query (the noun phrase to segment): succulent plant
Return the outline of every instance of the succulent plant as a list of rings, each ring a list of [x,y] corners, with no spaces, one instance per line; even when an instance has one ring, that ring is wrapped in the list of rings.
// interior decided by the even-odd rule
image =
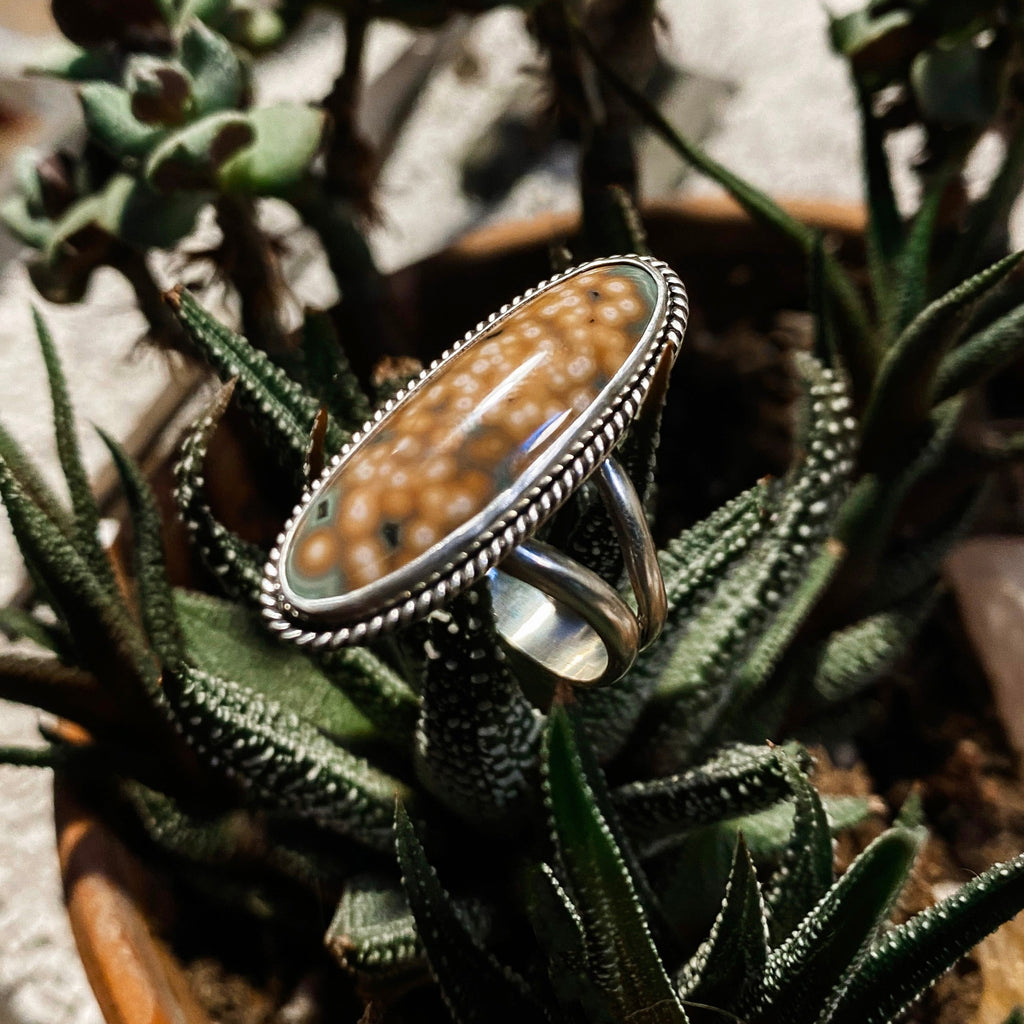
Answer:
[[[188,883],[288,933],[313,934],[334,908],[326,945],[378,1009],[422,997],[429,969],[456,1020],[612,1020],[889,1021],[977,940],[1024,905],[1024,859],[997,866],[936,907],[896,927],[886,923],[924,833],[915,804],[836,881],[830,836],[868,814],[865,800],[821,798],[807,779],[811,761],[797,744],[770,746],[798,729],[804,737],[878,678],[908,647],[932,604],[939,561],[975,511],[984,470],[1024,448],[1017,437],[981,452],[929,521],[905,522],[906,505],[965,457],[965,396],[1021,353],[1018,254],[978,267],[965,241],[957,274],[937,273],[934,235],[952,171],[936,172],[910,225],[897,214],[874,106],[864,100],[872,301],[810,230],[680,136],[627,84],[569,3],[532,4],[535,31],[549,49],[559,94],[586,128],[584,250],[645,249],[630,189],[623,111],[635,109],[680,152],[808,254],[817,331],[815,352],[799,354],[798,453],[785,477],[762,480],[669,543],[659,556],[670,604],[665,632],[611,688],[549,691],[511,669],[494,629],[487,584],[477,585],[423,623],[371,648],[308,650],[279,645],[257,621],[266,550],[219,520],[209,500],[207,455],[232,400],[251,420],[260,452],[278,465],[291,497],[370,415],[373,403],[349,365],[384,303],[353,210],[361,200],[352,112],[361,48],[353,47],[325,108],[335,121],[324,170],[310,166],[321,141],[323,111],[250,109],[245,63],[227,41],[255,31],[234,5],[133,4],[104,38],[69,5],[58,13],[70,38],[83,47],[61,70],[80,79],[90,139],[82,158],[32,164],[6,218],[45,255],[34,276],[51,298],[79,297],[93,267],[111,261],[131,276],[152,324],[203,358],[224,386],[185,439],[177,475],[179,512],[219,594],[172,588],[165,567],[163,527],[147,482],[111,441],[131,515],[130,570],[97,541],[98,515],[74,441],[73,416],[52,340],[37,317],[71,508],[65,509],[7,432],[0,431],[0,489],[41,608],[5,610],[0,627],[42,645],[47,655],[0,654],[0,696],[34,704],[86,729],[89,741],[47,728],[48,749],[0,751],[5,762],[73,767],[75,779]],[[141,257],[148,247],[173,245],[211,201],[226,228],[256,239],[254,277],[237,271],[246,337],[217,322],[186,289],[174,289],[164,305]],[[282,346],[275,303],[251,284],[273,277],[272,247],[258,231],[251,198],[285,196],[320,234],[343,295],[340,316],[309,312],[298,336]],[[574,557],[614,581],[623,569],[598,501],[584,488],[550,526]],[[867,76],[857,19],[833,27],[867,98],[907,68]],[[638,432],[622,443],[635,484],[650,503],[655,438]],[[992,230],[1003,204],[994,190],[971,208]],[[393,4],[386,11],[434,20],[450,6]],[[343,4],[352,39],[371,12]],[[599,118],[593,90],[615,102],[611,119]],[[927,22],[932,4],[915,4],[903,14]],[[918,48],[939,45],[953,26],[934,30]],[[276,145],[285,129],[302,135],[285,153]],[[861,21],[890,20],[873,6]],[[964,160],[966,143],[943,151]]]
[[[836,824],[865,815],[864,800],[822,802],[805,776],[809,761],[799,748],[735,743],[737,733],[770,735],[775,701],[755,700],[843,553],[831,537],[854,467],[855,428],[844,381],[806,356],[802,457],[785,480],[764,481],[679,538],[661,555],[672,609],[666,632],[619,685],[556,695],[550,709],[534,705],[508,667],[494,630],[486,585],[476,587],[387,647],[316,651],[278,646],[254,620],[264,554],[217,523],[203,499],[203,455],[232,392],[252,412],[269,447],[300,482],[319,403],[240,336],[217,323],[184,291],[171,298],[191,339],[230,382],[187,440],[179,472],[179,500],[195,540],[234,602],[170,588],[163,565],[159,519],[145,481],[111,441],[132,514],[134,587],[129,593],[96,539],[96,513],[75,448],[72,416],[52,343],[39,320],[73,510],[65,511],[5,434],[0,489],[38,592],[58,618],[6,622],[50,646],[51,658],[4,656],[3,693],[71,718],[93,737],[84,747],[54,739],[48,755],[4,751],[6,760],[72,765],[142,826],[152,846],[200,877],[227,877],[245,863],[247,884],[225,890],[275,920],[295,915],[297,891],[339,895],[327,943],[378,1003],[422,979],[428,962],[456,1020],[474,1020],[501,1011],[524,1018],[620,1020],[637,1013],[681,1020],[707,1006],[752,1020],[891,1018],[973,942],[1023,904],[1024,858],[996,868],[951,901],[890,933],[882,927],[920,841],[920,825],[897,824],[833,884],[829,810]],[[354,421],[339,403],[322,440],[328,453],[343,442]],[[880,655],[856,643],[853,654],[873,670],[893,655],[891,645],[875,643]],[[876,637],[880,627],[871,618],[849,628]],[[609,559],[611,547],[588,545],[596,565]],[[899,602],[878,612],[890,627]]]
[[[268,306],[280,302],[281,284],[272,249],[256,226],[253,197],[287,195],[300,187],[324,141],[325,115],[321,110],[297,103],[253,107],[248,56],[241,47],[270,43],[281,31],[272,12],[234,3],[166,5],[152,3],[102,17],[87,6],[56,4],[55,14],[71,43],[32,71],[76,82],[88,139],[81,155],[62,154],[43,158],[29,151],[20,157],[17,191],[4,202],[3,222],[22,241],[40,252],[29,267],[39,292],[52,301],[80,301],[97,266],[112,265],[129,279],[156,339],[175,342],[177,329],[163,306],[145,260],[148,249],[171,249],[194,230],[201,209],[213,203],[224,238],[217,262],[247,298],[247,326],[255,341],[277,352],[285,347],[283,329]],[[237,265],[241,250],[246,252],[245,266]]]

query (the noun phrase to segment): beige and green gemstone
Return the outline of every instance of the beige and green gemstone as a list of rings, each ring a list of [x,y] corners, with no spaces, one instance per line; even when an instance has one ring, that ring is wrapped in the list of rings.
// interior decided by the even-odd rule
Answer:
[[[373,428],[336,469],[297,519],[283,553],[284,584],[299,601],[336,597],[367,586],[415,561],[486,508],[537,460],[561,444],[643,339],[658,306],[658,285],[652,273],[637,263],[607,264],[574,274],[533,296],[442,363],[437,370]]]

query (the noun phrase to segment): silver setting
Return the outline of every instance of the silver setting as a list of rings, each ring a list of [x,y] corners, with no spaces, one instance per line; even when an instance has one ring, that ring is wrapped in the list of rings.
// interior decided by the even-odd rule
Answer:
[[[665,263],[649,257],[629,255],[601,258],[569,269],[532,287],[483,321],[426,368],[416,380],[385,403],[341,451],[328,462],[319,478],[308,486],[276,540],[265,569],[261,596],[262,614],[269,628],[285,639],[303,645],[334,648],[364,643],[426,616],[504,561],[534,533],[604,461],[623,435],[627,426],[641,411],[663,352],[677,353],[687,325],[688,301],[683,283]],[[596,267],[625,262],[639,265],[659,278],[660,324],[647,340],[635,370],[607,406],[569,443],[547,473],[489,522],[476,523],[489,509],[470,521],[479,528],[468,542],[452,536],[401,569],[359,590],[358,610],[343,622],[329,609],[315,615],[297,608],[283,587],[280,566],[283,547],[297,519],[339,465],[384,416],[415,392],[447,359],[527,301],[570,276]],[[664,593],[651,544],[649,553],[635,523],[645,523],[642,515],[621,511],[630,503],[621,486],[622,472],[611,469],[597,477],[624,547],[627,569],[638,598],[639,622],[602,579],[595,576],[629,614],[639,632],[632,653],[659,629],[657,587]],[[429,556],[432,569],[396,590],[393,578]],[[614,639],[608,639],[609,661],[615,662]],[[597,633],[610,632],[603,624]]]
[[[623,551],[626,571],[637,603],[636,614],[606,581],[549,545],[535,541],[523,542],[489,573],[496,627],[505,643],[545,675],[553,686],[560,682],[588,686],[605,685],[617,681],[630,669],[639,651],[644,649],[659,635],[667,613],[666,591],[641,501],[629,477],[614,457],[608,457],[599,467],[594,479],[612,521]]]

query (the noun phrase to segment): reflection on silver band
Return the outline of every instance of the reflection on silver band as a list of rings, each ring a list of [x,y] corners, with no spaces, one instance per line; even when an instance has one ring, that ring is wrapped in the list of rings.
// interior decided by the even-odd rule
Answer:
[[[535,664],[553,682],[565,681],[573,685],[604,685],[616,681],[629,670],[638,653],[659,634],[666,615],[665,588],[641,502],[627,474],[614,459],[607,458],[595,473],[598,489],[608,509],[623,551],[625,568],[638,604],[636,614],[604,579],[541,541],[526,541],[509,554],[499,567],[489,572],[496,626],[505,643]]]

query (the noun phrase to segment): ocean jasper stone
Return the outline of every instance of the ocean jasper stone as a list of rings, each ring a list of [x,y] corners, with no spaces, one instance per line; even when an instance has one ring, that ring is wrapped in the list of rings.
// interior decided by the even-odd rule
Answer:
[[[357,605],[362,592],[390,576],[388,591],[411,587],[445,565],[444,559],[493,523],[564,454],[581,430],[590,425],[635,375],[665,310],[664,285],[654,269],[626,259],[583,269],[543,289],[517,305],[442,361],[346,454],[294,521],[281,548],[280,579],[284,598],[298,611],[311,614],[338,611],[338,599],[350,594]]]

